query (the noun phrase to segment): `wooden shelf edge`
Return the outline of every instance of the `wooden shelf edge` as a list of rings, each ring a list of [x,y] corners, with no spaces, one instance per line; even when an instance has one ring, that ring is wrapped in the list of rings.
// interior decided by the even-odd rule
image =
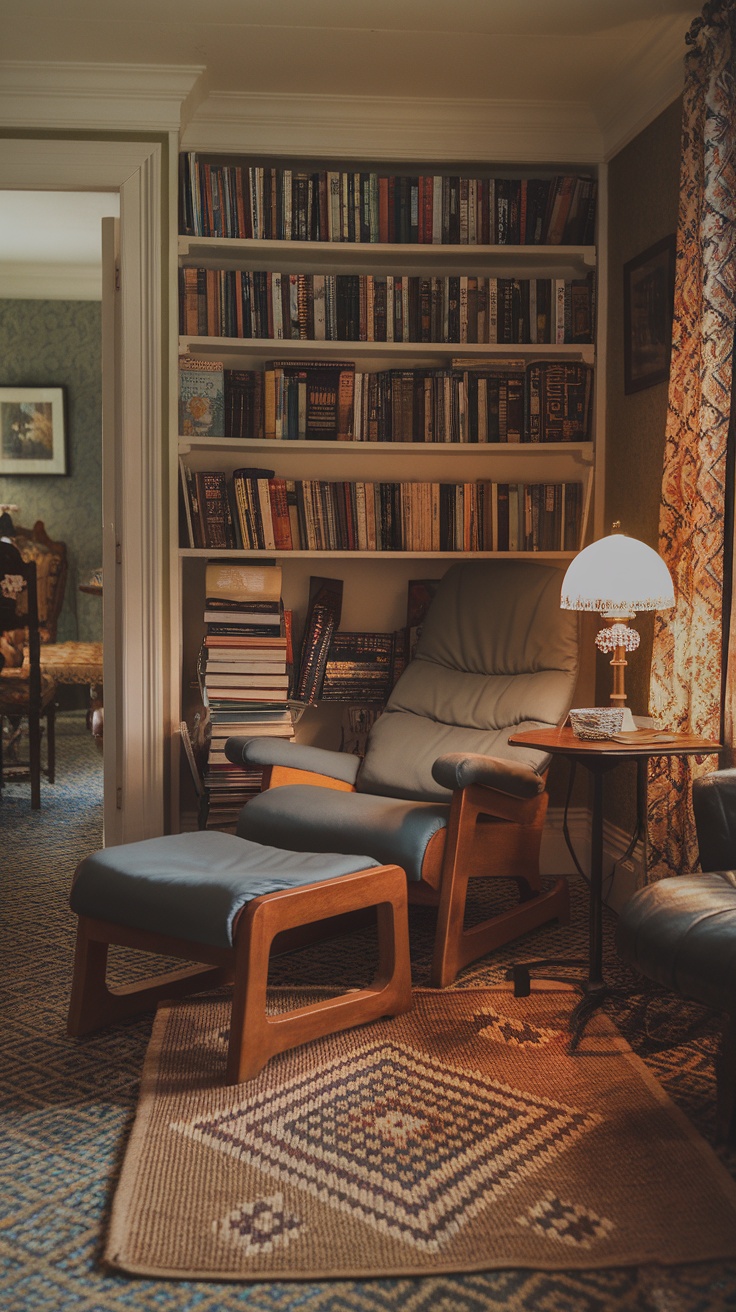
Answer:
[[[422,357],[450,358],[460,356],[487,356],[491,358],[524,358],[529,360],[572,359],[593,365],[595,358],[594,344],[501,344],[352,341],[212,337],[182,334],[179,339],[179,355],[252,355],[261,358],[272,356],[277,359],[285,355],[308,356],[322,355],[343,357],[398,356],[404,355]]]
[[[472,443],[340,441],[330,441],[254,438],[191,438],[179,435],[178,440],[178,451],[182,456],[194,451],[230,452],[245,451],[317,453],[363,454],[370,453],[382,456],[389,454],[446,455],[487,455],[510,456],[570,455],[590,463],[594,462],[593,442],[545,443],[517,442]]]
[[[428,257],[432,263],[457,260],[463,263],[476,259],[501,263],[528,261],[543,264],[580,264],[592,269],[596,263],[596,246],[523,244],[487,244],[339,242],[217,237],[178,235],[178,251],[180,258],[189,258],[198,251],[238,255],[272,253],[281,255],[323,256],[333,261],[347,262],[368,255],[376,259],[406,260],[414,263]]]
[[[494,552],[426,551],[365,551],[331,550],[318,551],[302,550],[264,550],[260,551],[231,549],[203,548],[179,548],[180,559],[217,558],[264,559],[321,559],[402,560],[412,560],[416,561],[440,559],[459,560],[489,559],[550,560],[559,561],[572,560],[577,552],[561,552],[501,551]]]

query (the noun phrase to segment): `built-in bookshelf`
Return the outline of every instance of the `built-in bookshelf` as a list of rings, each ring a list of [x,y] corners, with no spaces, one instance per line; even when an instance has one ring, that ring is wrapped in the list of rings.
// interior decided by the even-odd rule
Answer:
[[[341,628],[347,632],[395,632],[406,624],[406,588],[411,579],[436,580],[455,560],[482,557],[568,560],[585,540],[593,492],[595,462],[596,186],[593,171],[578,169],[381,170],[190,155],[183,156],[180,180],[180,359],[209,363],[223,377],[223,421],[218,430],[179,423],[182,609],[201,594],[207,558],[278,560],[283,568],[283,602],[293,613],[297,645],[305,617],[311,575],[335,574],[345,583]],[[229,504],[232,536],[199,542],[192,528],[189,488],[216,474]],[[320,726],[333,708],[305,712],[298,731],[303,739],[338,745]],[[322,369],[334,394],[334,421],[310,407],[310,387],[317,391]],[[274,530],[281,496],[292,506],[289,540]],[[566,422],[551,422],[560,380],[568,408]],[[185,635],[183,649],[185,685],[197,643]],[[382,512],[393,527],[381,537]]]

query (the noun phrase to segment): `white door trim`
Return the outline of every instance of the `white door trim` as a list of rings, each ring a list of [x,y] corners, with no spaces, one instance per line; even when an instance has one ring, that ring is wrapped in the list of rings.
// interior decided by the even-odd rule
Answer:
[[[121,199],[121,311],[119,476],[104,512],[113,515],[122,552],[119,576],[121,622],[116,633],[114,653],[105,652],[120,676],[105,683],[105,717],[115,717],[111,745],[117,744],[116,788],[105,787],[105,840],[108,845],[163,833],[165,785],[166,609],[166,557],[162,519],[164,507],[163,469],[162,234],[162,187],[170,182],[162,173],[161,142],[0,139],[0,177],[4,189],[83,190],[120,190]],[[103,566],[106,578],[115,567],[108,533]]]

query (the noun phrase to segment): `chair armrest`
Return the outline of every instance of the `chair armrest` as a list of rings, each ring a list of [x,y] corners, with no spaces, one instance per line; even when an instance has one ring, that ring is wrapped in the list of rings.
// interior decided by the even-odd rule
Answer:
[[[736,867],[736,769],[726,769],[710,773],[695,780],[692,789],[692,801],[695,818],[701,867],[704,872],[730,870]]]
[[[237,765],[266,766],[283,766],[329,777],[350,784],[355,782],[360,764],[360,758],[354,754],[338,752],[290,742],[279,738],[233,736],[227,740],[225,750],[228,760]]]
[[[455,753],[437,758],[432,768],[432,774],[437,783],[453,791],[475,784],[480,784],[518,798],[534,798],[544,791],[545,780],[528,764],[472,753],[465,754]]]

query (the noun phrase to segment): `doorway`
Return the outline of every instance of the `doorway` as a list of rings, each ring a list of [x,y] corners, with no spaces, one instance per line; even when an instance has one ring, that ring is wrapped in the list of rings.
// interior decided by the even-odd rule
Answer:
[[[36,551],[43,663],[57,683],[58,729],[75,732],[80,717],[94,737],[90,766],[102,774],[103,725],[102,626],[102,352],[101,329],[102,267],[102,219],[120,214],[118,192],[0,191],[0,399],[0,497],[26,551]],[[51,445],[39,451],[14,436],[19,424],[11,424],[12,415],[45,406],[52,410]],[[12,780],[18,758],[28,756],[21,734],[27,722],[5,724],[4,776]],[[53,389],[54,404],[35,400]]]
[[[120,258],[116,281],[119,304],[116,338],[106,385],[114,389],[114,424],[108,434],[117,459],[110,479],[103,478],[103,562],[106,608],[112,607],[117,620],[113,641],[104,643],[105,709],[105,840],[108,845],[163,833],[166,789],[168,638],[168,562],[166,552],[166,476],[162,457],[168,311],[164,312],[164,274],[162,216],[166,211],[169,181],[161,165],[166,141],[7,139],[0,140],[0,175],[7,190],[120,193]]]

